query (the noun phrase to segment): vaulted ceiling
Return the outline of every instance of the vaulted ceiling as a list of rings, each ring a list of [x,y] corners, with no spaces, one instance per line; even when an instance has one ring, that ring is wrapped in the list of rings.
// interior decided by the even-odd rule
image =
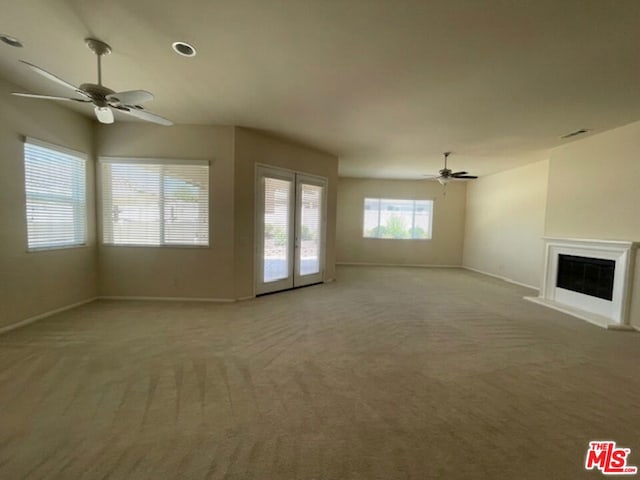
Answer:
[[[33,93],[62,94],[67,93],[26,68],[18,59],[29,61],[75,84],[96,81],[95,59],[82,40],[90,35],[111,44],[114,52],[103,61],[103,82],[113,90],[147,89],[156,94],[148,109],[182,124],[232,124],[268,130],[340,155],[340,175],[413,179],[441,168],[441,152],[452,149],[451,166],[483,175],[547,157],[547,150],[564,142],[558,136],[583,127],[601,132],[640,119],[640,0],[239,0],[235,1],[101,0],[23,0],[3,3],[0,32],[20,38],[25,47],[20,49],[0,44],[0,76]],[[172,41],[190,41],[199,51],[193,59],[177,56],[171,49]],[[70,106],[90,117],[90,106]]]

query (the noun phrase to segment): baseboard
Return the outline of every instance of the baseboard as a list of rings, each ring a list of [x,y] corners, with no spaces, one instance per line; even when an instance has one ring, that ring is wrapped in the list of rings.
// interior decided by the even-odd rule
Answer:
[[[323,284],[324,283],[331,283],[335,282],[335,278],[332,278],[324,280]]]
[[[443,265],[421,264],[401,264],[379,263],[368,263],[346,262],[337,262],[336,265],[341,266],[358,266],[381,267],[400,267],[423,268],[462,268],[462,265]]]
[[[199,302],[222,303],[231,303],[237,301],[234,299],[212,298],[184,297],[164,297],[142,296],[99,296],[98,299],[103,300],[114,300],[137,301],[157,301],[180,302]]]
[[[75,308],[92,302],[98,299],[98,297],[94,297],[62,307],[52,310],[43,313],[9,325],[0,328],[0,334],[3,334],[12,330],[23,327],[30,324],[50,316]]]
[[[477,273],[488,276],[513,284],[538,291],[539,291],[539,287],[534,286],[517,281],[509,278],[477,269],[471,267],[465,266],[460,267],[462,268]]]
[[[251,296],[240,297],[235,300],[237,301],[242,301],[253,300],[255,297],[255,295],[249,295]]]

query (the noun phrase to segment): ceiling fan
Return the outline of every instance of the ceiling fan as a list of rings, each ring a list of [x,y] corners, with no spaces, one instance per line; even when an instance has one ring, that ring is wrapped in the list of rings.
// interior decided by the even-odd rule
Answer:
[[[37,73],[48,79],[74,91],[79,97],[66,97],[34,94],[18,92],[12,92],[13,95],[30,98],[65,101],[70,101],[82,103],[93,103],[96,117],[100,123],[109,124],[114,123],[114,117],[112,109],[128,114],[140,119],[162,125],[174,125],[171,121],[165,118],[147,111],[140,104],[154,99],[154,95],[144,90],[134,90],[119,92],[115,92],[102,84],[102,74],[101,57],[111,53],[111,46],[97,39],[87,38],[84,43],[93,51],[97,57],[98,84],[84,83],[78,87],[35,65],[23,60],[19,60]]]
[[[478,177],[473,175],[469,175],[468,172],[464,171],[453,172],[452,170],[447,167],[447,162],[449,155],[453,152],[444,152],[444,168],[439,171],[439,175],[425,175],[426,178],[436,178],[440,184],[445,185],[452,179],[477,179]]]

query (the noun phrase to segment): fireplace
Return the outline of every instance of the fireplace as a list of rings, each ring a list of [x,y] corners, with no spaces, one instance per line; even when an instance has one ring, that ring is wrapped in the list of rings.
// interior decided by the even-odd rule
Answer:
[[[556,287],[561,288],[611,301],[613,297],[615,264],[614,260],[598,258],[594,258],[563,254],[559,254]]]
[[[606,328],[633,329],[629,324],[629,305],[636,246],[636,242],[597,240],[553,238],[548,236],[545,240],[545,264],[542,286],[539,297],[526,297],[531,301],[556,309]]]

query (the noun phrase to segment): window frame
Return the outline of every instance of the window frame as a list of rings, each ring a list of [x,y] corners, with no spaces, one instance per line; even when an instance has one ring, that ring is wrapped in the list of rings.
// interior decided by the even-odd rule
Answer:
[[[33,253],[53,250],[76,249],[86,248],[89,246],[88,217],[88,164],[89,156],[87,153],[27,136],[23,136],[23,154],[22,163],[24,176],[23,178],[25,205],[24,208],[25,216],[26,242],[26,253]],[[81,230],[82,242],[74,243],[68,243],[33,247],[29,246],[29,217],[28,206],[30,197],[27,186],[27,145],[30,145],[76,158],[82,162],[83,190],[82,195],[78,195],[79,202],[74,200],[72,195],[71,200],[67,202],[60,201],[59,203],[71,205],[74,210],[74,226],[76,226],[75,217],[80,208],[83,214],[83,222],[80,226]],[[35,196],[37,197],[47,197],[46,193]]]
[[[365,196],[363,199],[363,205],[361,226],[362,238],[365,240],[390,240],[394,241],[398,240],[407,241],[431,241],[433,238],[433,222],[435,206],[435,200],[432,198],[393,198],[371,197]],[[380,227],[381,210],[380,206],[382,202],[393,202],[397,201],[402,202],[413,202],[412,219],[412,228],[415,228],[415,221],[416,211],[415,202],[428,202],[430,205],[430,211],[427,235],[425,238],[415,238],[411,237],[405,238],[395,238],[375,236],[367,236],[365,228],[365,218],[367,210],[366,207],[367,201],[378,201],[378,220],[376,228]]]
[[[211,204],[211,170],[213,161],[209,160],[195,159],[186,159],[151,157],[132,157],[100,156],[98,159],[99,166],[97,176],[98,195],[99,199],[98,214],[99,233],[101,246],[107,247],[146,248],[179,249],[210,249],[212,245]],[[208,174],[207,195],[207,245],[168,243],[152,244],[130,243],[109,243],[105,241],[105,231],[104,204],[105,190],[103,168],[104,163],[112,164],[153,165],[166,165],[170,166],[181,165],[206,166]],[[161,231],[164,227],[164,197],[159,205],[160,225]],[[164,233],[161,232],[161,238],[164,238]]]

